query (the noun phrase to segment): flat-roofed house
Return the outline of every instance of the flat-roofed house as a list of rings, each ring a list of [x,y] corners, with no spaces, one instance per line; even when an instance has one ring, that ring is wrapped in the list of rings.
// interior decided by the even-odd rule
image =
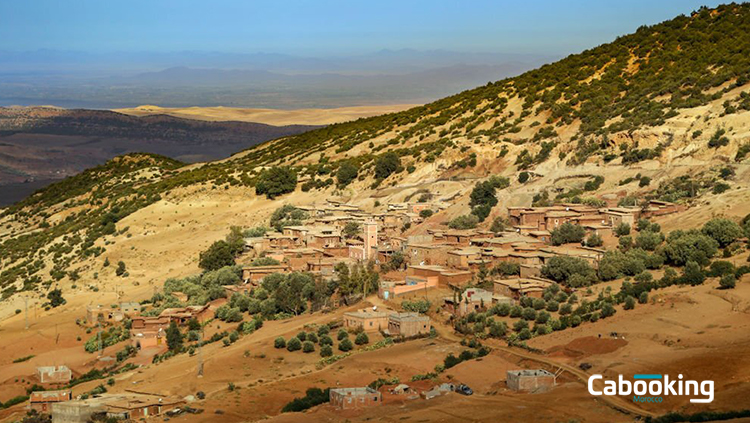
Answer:
[[[42,414],[50,414],[52,404],[72,400],[72,390],[54,390],[52,391],[36,391],[31,393],[29,398],[30,404],[30,409]]]
[[[426,277],[407,275],[403,281],[395,281],[381,280],[378,294],[381,299],[387,300],[415,292],[423,292],[428,289],[433,289],[438,287],[439,276],[430,276]]]
[[[472,312],[476,312],[485,310],[489,308],[494,304],[503,303],[511,304],[511,299],[500,295],[496,295],[489,291],[479,288],[467,288],[460,296],[448,297],[444,297],[444,307],[448,312],[460,316],[464,316]]]
[[[482,256],[482,250],[478,247],[466,247],[454,250],[448,252],[448,258],[447,265],[452,268],[466,270],[470,268],[470,262],[472,261],[479,260]]]
[[[581,216],[581,214],[576,212],[562,210],[564,211],[550,211],[545,214],[545,230],[550,231],[550,232],[562,225],[566,223],[576,223]]]
[[[153,395],[138,395],[138,396],[121,399],[108,402],[105,404],[107,417],[114,418],[120,420],[138,420],[160,415],[166,412],[177,408],[185,403],[184,399],[164,397]]]
[[[686,210],[685,206],[669,202],[656,200],[650,200],[649,202],[642,212],[642,218],[648,218],[670,214]]]
[[[344,327],[348,329],[355,329],[360,327],[367,332],[385,330],[388,326],[388,313],[370,309],[364,309],[356,311],[344,313]]]
[[[61,365],[59,366],[43,366],[37,367],[37,375],[40,382],[46,384],[66,384],[70,382],[72,378],[72,372],[66,365]]]
[[[555,385],[555,376],[551,373],[543,369],[529,370],[523,369],[525,370],[508,370],[506,374],[506,383],[509,389],[516,391],[523,391],[535,393],[540,392],[545,392],[551,390]]]
[[[448,252],[455,249],[455,245],[436,243],[428,243],[424,244],[418,243],[410,243],[405,246],[404,255],[410,264],[417,265],[445,265],[448,260]]]
[[[329,394],[329,398],[331,405],[339,409],[353,409],[382,405],[382,394],[378,391],[368,387],[360,387],[358,388],[344,388],[330,389]]]
[[[242,267],[242,277],[243,281],[256,285],[265,277],[275,273],[290,273],[291,269],[289,265],[285,264],[280,264],[276,265],[252,266]]]
[[[522,296],[526,296],[536,298],[542,298],[544,289],[555,283],[546,279],[535,277],[529,278],[494,279],[493,284],[493,293],[517,300]]]
[[[415,336],[429,333],[431,328],[430,319],[428,316],[413,312],[409,312],[405,313],[394,313],[389,315],[388,326],[388,333],[393,336],[399,336],[407,338]]]
[[[615,207],[607,209],[603,212],[612,227],[616,227],[622,223],[628,224],[632,227],[634,226],[636,221],[640,218],[640,208]]]
[[[407,275],[412,276],[416,276],[426,278],[436,276],[438,277],[438,284],[442,286],[454,286],[459,287],[464,285],[470,281],[472,277],[472,272],[465,270],[453,270],[442,266],[426,265],[415,265],[407,267]]]

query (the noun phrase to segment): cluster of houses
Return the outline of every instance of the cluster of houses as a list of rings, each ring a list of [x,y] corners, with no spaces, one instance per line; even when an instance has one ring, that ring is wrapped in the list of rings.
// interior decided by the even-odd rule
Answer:
[[[51,415],[53,423],[86,423],[96,416],[104,418],[111,418],[127,420],[134,420],[159,415],[185,404],[185,400],[154,394],[130,391],[120,394],[104,394],[95,396],[91,398],[74,398],[72,391],[68,386],[73,378],[73,372],[65,365],[58,366],[45,366],[37,367],[37,381],[45,390],[31,392],[29,396],[29,409],[41,414]]]
[[[509,229],[499,233],[483,230],[428,229],[419,234],[404,236],[401,228],[407,223],[420,223],[423,210],[438,211],[446,205],[431,203],[403,203],[389,204],[385,213],[366,213],[354,205],[328,200],[323,206],[302,207],[310,217],[304,224],[284,227],[282,232],[268,233],[261,237],[246,239],[246,248],[256,254],[275,259],[279,264],[243,267],[243,285],[229,288],[234,292],[249,292],[265,277],[273,273],[287,273],[295,271],[306,271],[332,278],[337,263],[351,263],[368,260],[382,265],[390,262],[395,254],[400,254],[404,262],[403,268],[385,273],[381,279],[377,294],[385,300],[418,295],[434,288],[451,288],[455,291],[463,291],[482,269],[489,270],[503,263],[517,264],[520,272],[514,279],[494,275],[493,292],[473,291],[462,293],[462,305],[447,297],[446,305],[452,312],[461,314],[478,305],[465,300],[471,298],[488,305],[515,299],[521,296],[539,296],[551,282],[541,278],[541,269],[551,257],[570,256],[581,258],[595,268],[606,250],[578,245],[551,246],[551,232],[565,223],[580,225],[588,235],[596,234],[604,238],[612,237],[614,228],[623,222],[632,226],[640,219],[678,212],[683,206],[660,201],[652,201],[645,207],[595,207],[577,204],[566,204],[547,207],[509,207],[508,212]],[[352,221],[362,228],[359,237],[347,238],[341,232]]]
[[[360,328],[366,332],[382,332],[390,336],[408,338],[429,334],[431,329],[430,317],[414,312],[405,312],[381,311],[374,308],[344,313],[343,324],[344,328],[351,330],[356,330]]]
[[[335,408],[343,410],[367,408],[381,405],[390,398],[406,395],[409,395],[408,399],[415,399],[420,398],[428,400],[454,392],[458,392],[459,385],[452,383],[443,383],[420,390],[417,386],[409,386],[402,383],[385,393],[393,394],[384,396],[381,391],[368,387],[359,387],[331,389],[329,394],[330,404]],[[542,393],[552,390],[556,385],[556,375],[544,369],[520,369],[518,370],[507,370],[506,375],[506,387],[511,391],[527,393]]]

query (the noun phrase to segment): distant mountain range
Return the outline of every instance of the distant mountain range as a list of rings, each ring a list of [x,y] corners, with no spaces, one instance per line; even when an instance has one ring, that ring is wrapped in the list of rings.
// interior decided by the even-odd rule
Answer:
[[[132,107],[146,103],[169,107],[214,106],[285,108],[332,107],[361,105],[427,102],[478,85],[516,75],[550,61],[553,57],[530,55],[465,53],[438,50],[437,51],[383,50],[372,54],[344,57],[303,57],[270,53],[242,54],[203,52],[98,54],[44,50],[29,52],[0,52],[0,105],[55,105],[65,107],[109,108]]]

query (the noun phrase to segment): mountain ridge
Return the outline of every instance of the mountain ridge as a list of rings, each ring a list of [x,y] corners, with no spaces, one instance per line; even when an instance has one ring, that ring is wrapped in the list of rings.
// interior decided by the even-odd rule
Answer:
[[[750,5],[730,4],[639,29],[636,33],[512,78],[492,83],[401,112],[341,123],[260,144],[220,161],[155,172],[151,178],[135,183],[125,176],[113,182],[116,189],[93,194],[103,205],[84,210],[86,215],[103,216],[134,194],[146,201],[130,213],[168,199],[179,203],[190,201],[191,195],[238,197],[233,201],[260,203],[253,193],[257,181],[271,167],[289,167],[301,181],[292,195],[264,201],[252,215],[263,221],[276,205],[291,201],[302,204],[330,196],[342,197],[372,211],[376,199],[397,201],[433,183],[443,187],[455,203],[440,216],[444,220],[469,212],[468,190],[471,184],[493,174],[515,179],[519,171],[531,174],[529,183],[513,183],[507,192],[499,194],[501,206],[528,205],[537,201],[582,201],[584,197],[635,196],[689,203],[730,195],[746,195],[747,156],[750,149],[750,131],[746,99],[750,37]],[[19,218],[30,228],[38,228],[46,221],[37,213],[61,205],[41,196],[33,197],[5,210],[3,220]],[[2,234],[3,248],[13,247],[15,260],[2,262],[5,269],[32,252],[28,245],[44,244],[53,236],[43,229]],[[357,177],[347,185],[336,187],[335,173],[347,162],[357,169]],[[379,158],[395,154],[400,165],[387,176],[376,170]],[[583,191],[583,182],[597,174],[607,180],[593,191]],[[93,246],[74,248],[69,260],[83,260]],[[6,271],[0,285],[19,287],[19,278]],[[731,166],[737,177],[724,182],[719,176],[721,168]],[[685,192],[681,178],[694,177],[696,186]],[[648,185],[636,187],[628,183],[636,178],[649,177]],[[710,45],[714,50],[702,60],[693,61]],[[717,212],[720,201],[705,209]],[[562,186],[560,180],[582,181]],[[716,37],[721,33],[732,42]]]

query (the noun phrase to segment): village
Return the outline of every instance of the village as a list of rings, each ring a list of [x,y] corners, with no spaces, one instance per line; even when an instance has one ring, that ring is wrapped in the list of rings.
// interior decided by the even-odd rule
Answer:
[[[558,287],[555,281],[543,277],[542,268],[551,258],[563,256],[580,258],[596,269],[608,246],[616,245],[615,229],[623,224],[634,228],[640,220],[682,211],[682,206],[654,200],[643,207],[594,207],[577,204],[564,204],[548,207],[510,207],[501,231],[470,229],[426,229],[424,233],[404,235],[404,229],[419,223],[446,205],[423,202],[387,204],[387,212],[379,214],[368,213],[353,205],[329,199],[324,204],[299,208],[307,218],[299,224],[283,226],[281,231],[268,231],[261,236],[245,238],[241,260],[252,264],[241,266],[242,276],[238,283],[223,286],[224,295],[205,304],[163,309],[156,315],[148,312],[149,304],[123,301],[110,306],[90,305],[78,323],[98,333],[91,351],[99,350],[99,362],[113,361],[111,357],[102,357],[102,333],[126,324],[129,337],[123,359],[134,356],[156,357],[167,352],[169,327],[196,328],[210,323],[235,295],[248,296],[261,287],[263,280],[273,275],[304,272],[322,280],[337,278],[340,266],[368,263],[379,270],[377,292],[359,292],[344,296],[336,292],[324,303],[323,312],[371,298],[374,306],[345,312],[341,320],[330,322],[325,332],[319,332],[321,346],[329,328],[357,334],[362,333],[386,339],[416,339],[435,335],[433,323],[455,326],[458,319],[502,305],[513,306],[531,299],[539,299]],[[73,398],[70,386],[75,377],[67,366],[38,367],[35,385],[45,389],[30,393],[28,409],[40,414],[50,414],[53,423],[81,423],[99,418],[134,419],[170,413],[203,412],[188,405],[186,399],[132,390],[115,394],[99,392]],[[394,398],[429,399],[452,392],[470,396],[473,392],[469,386],[453,382],[433,384],[421,382],[384,387],[356,386],[331,389],[326,402],[341,410],[377,406]],[[545,392],[555,387],[557,375],[541,368],[507,370],[507,388],[518,392]],[[565,224],[583,228],[587,237],[598,236],[602,242],[597,247],[569,243],[553,246],[551,234]],[[404,303],[438,304],[438,313],[425,314],[425,310],[404,310]],[[174,291],[169,294],[184,303],[189,300],[186,294]]]

